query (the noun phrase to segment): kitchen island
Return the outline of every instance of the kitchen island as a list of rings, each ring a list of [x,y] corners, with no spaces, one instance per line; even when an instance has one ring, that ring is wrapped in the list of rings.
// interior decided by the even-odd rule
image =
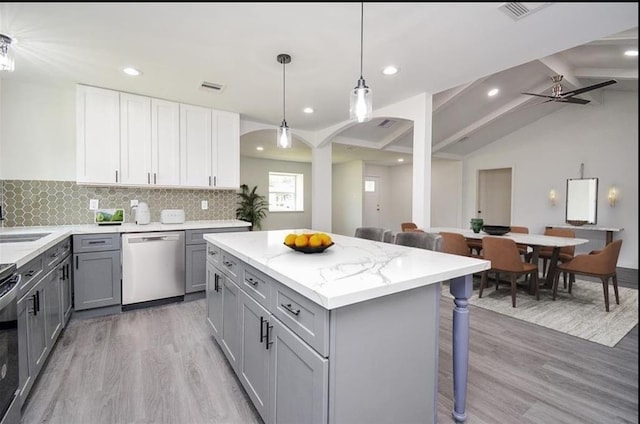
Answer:
[[[472,274],[489,269],[488,261],[332,234],[334,245],[321,254],[306,254],[294,251],[282,243],[290,232],[309,233],[313,230],[299,229],[204,235],[208,243],[207,286],[208,321],[214,336],[265,422],[392,423],[437,422],[438,343],[440,283],[449,280],[455,304],[453,321],[454,391],[454,419],[464,422],[468,353],[468,299],[472,291]],[[253,342],[260,346],[258,360]]]

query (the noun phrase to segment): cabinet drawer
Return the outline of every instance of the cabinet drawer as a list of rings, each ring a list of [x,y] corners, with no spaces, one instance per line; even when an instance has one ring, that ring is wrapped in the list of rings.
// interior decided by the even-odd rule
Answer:
[[[299,294],[279,283],[277,283],[272,286],[270,311],[286,325],[297,335],[309,344],[323,357],[328,357],[329,311],[321,306],[307,299]]]
[[[80,253],[101,251],[120,250],[120,234],[85,234],[81,235],[73,235],[73,253]]]
[[[44,263],[44,255],[41,254],[22,267],[18,268],[17,273],[21,275],[21,280],[18,295],[17,297],[20,298],[30,290],[32,286],[43,277],[45,268]]]
[[[51,269],[61,261],[71,254],[71,238],[67,238],[53,247],[46,251],[44,255],[45,267],[47,271]]]
[[[216,246],[211,244],[211,243],[207,243],[207,262],[208,262],[217,267],[221,267],[221,250]]]
[[[269,309],[270,289],[273,284],[275,284],[271,278],[259,271],[245,266],[244,273],[244,277],[241,286],[242,289],[265,308]]]
[[[238,259],[228,253],[224,251],[221,251],[221,262],[219,268],[232,280],[239,285],[241,284],[240,279],[241,272],[242,268],[241,263]]]

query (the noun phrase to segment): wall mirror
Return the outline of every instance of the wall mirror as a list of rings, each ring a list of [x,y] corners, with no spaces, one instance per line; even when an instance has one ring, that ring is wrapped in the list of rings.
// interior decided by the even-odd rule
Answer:
[[[566,202],[566,222],[569,223],[583,221],[587,224],[597,224],[597,206],[598,178],[583,178],[579,179],[567,179]]]

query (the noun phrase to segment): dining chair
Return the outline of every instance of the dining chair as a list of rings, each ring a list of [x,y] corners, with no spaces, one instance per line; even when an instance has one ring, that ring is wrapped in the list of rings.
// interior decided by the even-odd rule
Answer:
[[[408,230],[416,229],[418,228],[416,224],[412,222],[405,222],[401,223],[401,228],[402,232],[404,232]]]
[[[394,244],[425,249],[435,251],[442,251],[443,247],[443,238],[440,234],[421,231],[412,231],[408,232],[401,232],[396,234]]]
[[[560,237],[575,238],[575,231],[571,229],[559,228],[546,228],[543,235]],[[560,248],[560,251],[558,259],[560,263],[565,263],[573,259],[575,252],[575,246],[566,246]],[[539,256],[543,261],[542,275],[545,276],[547,272],[547,262],[551,260],[553,248],[549,247],[541,247],[539,251]],[[567,273],[563,273],[563,282],[564,288],[567,288]]]
[[[532,276],[529,280],[529,293],[533,290],[537,300],[539,300],[539,287],[538,266],[527,262],[523,262],[517,244],[512,240],[508,238],[490,236],[486,236],[482,238],[483,252],[483,258],[487,260],[491,261],[491,267],[488,272],[482,274],[482,280],[480,285],[479,298],[482,297],[483,290],[487,283],[488,273],[492,272],[496,273],[496,290],[498,290],[500,279],[500,273],[507,273],[510,277],[511,287],[512,307],[516,308],[516,294],[517,278],[522,275],[527,276]]]
[[[383,241],[386,243],[394,244],[395,237],[395,233],[391,230],[388,230],[384,232],[383,237]]]
[[[531,255],[529,251],[528,250],[528,246],[524,244],[518,244],[517,242],[517,246],[520,253],[527,262],[530,260]],[[511,230],[509,231],[512,233],[529,234],[529,230],[528,227],[520,226],[510,226]]]
[[[471,256],[469,248],[467,242],[465,238],[462,234],[449,232],[440,232],[439,234],[443,237],[443,241],[442,252],[452,254],[463,256]]]
[[[385,232],[390,231],[388,229],[380,227],[358,227],[355,231],[355,237],[360,238],[377,241],[384,241]]]
[[[611,277],[613,285],[616,303],[619,304],[619,297],[617,279],[616,267],[622,243],[622,240],[617,240],[610,243],[602,250],[588,254],[582,254],[574,256],[570,261],[558,265],[554,274],[553,293],[553,301],[556,297],[560,272],[566,273],[582,275],[599,278],[602,282],[605,306],[606,311],[609,312],[609,291],[608,282]],[[574,280],[570,277],[569,286],[569,293],[571,289]]]

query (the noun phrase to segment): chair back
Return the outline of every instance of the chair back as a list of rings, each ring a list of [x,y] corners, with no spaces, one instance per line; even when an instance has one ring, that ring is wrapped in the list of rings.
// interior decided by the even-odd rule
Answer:
[[[584,261],[581,261],[582,265],[580,270],[583,271],[594,274],[605,275],[610,275],[616,273],[616,267],[622,243],[622,239],[616,240],[610,243],[602,249],[598,254],[578,255],[583,257]]]
[[[384,242],[384,236],[385,232],[390,230],[379,227],[358,227],[355,231],[355,237],[360,238],[377,241]]]
[[[420,231],[411,231],[409,232],[405,232],[397,233],[395,237],[394,243],[400,245],[425,249],[435,251],[442,251],[443,243],[443,237],[439,234]]]
[[[401,231],[404,232],[408,230],[415,229],[417,229],[417,225],[415,223],[411,222],[405,222],[401,223]]]
[[[445,232],[438,233],[443,237],[443,245],[442,252],[463,256],[470,256],[470,252],[469,247],[465,238],[462,234],[457,233]]]
[[[527,227],[519,226],[510,226],[510,232],[515,233],[529,234],[529,230]]]
[[[524,270],[523,264],[517,244],[512,240],[508,238],[486,236],[482,238],[483,259],[491,261],[491,268],[496,270],[514,272],[519,272]]]
[[[393,244],[395,239],[395,233],[391,230],[387,230],[383,235],[383,240],[384,242]]]
[[[571,238],[575,238],[575,231],[571,229],[559,228],[546,228],[544,234],[545,235],[550,236]],[[574,256],[575,252],[575,246],[565,246],[560,248],[560,255]],[[547,253],[550,255],[553,249],[549,247],[540,247],[540,253]]]

